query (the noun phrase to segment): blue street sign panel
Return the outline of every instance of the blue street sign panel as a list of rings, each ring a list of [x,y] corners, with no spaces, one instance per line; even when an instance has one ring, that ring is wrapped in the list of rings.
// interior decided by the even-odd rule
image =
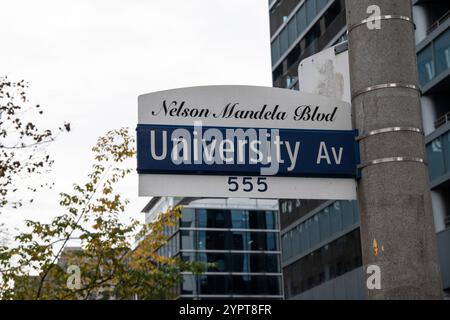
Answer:
[[[192,126],[180,126],[139,124],[137,128],[137,167],[139,174],[189,174],[216,175],[305,177],[351,178],[356,177],[359,160],[358,143],[354,140],[357,134],[355,130],[331,130],[250,128],[232,127],[202,127],[200,122]]]

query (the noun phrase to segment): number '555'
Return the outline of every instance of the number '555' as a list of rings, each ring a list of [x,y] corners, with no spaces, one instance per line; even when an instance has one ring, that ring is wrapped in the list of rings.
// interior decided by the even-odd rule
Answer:
[[[255,190],[259,192],[265,192],[268,190],[267,179],[266,177],[228,177],[228,186],[230,192],[236,192],[240,190],[247,192],[251,192]]]

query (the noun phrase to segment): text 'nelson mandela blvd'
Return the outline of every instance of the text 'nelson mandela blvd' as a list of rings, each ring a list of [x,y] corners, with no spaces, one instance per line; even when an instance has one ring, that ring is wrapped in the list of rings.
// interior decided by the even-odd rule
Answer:
[[[153,110],[151,115],[155,116],[162,115],[171,117],[196,118],[206,118],[210,117],[217,118],[254,119],[261,120],[286,120],[288,116],[287,111],[281,111],[279,105],[277,105],[270,107],[266,104],[258,109],[241,108],[240,103],[228,103],[222,108],[220,112],[212,112],[209,108],[188,106],[185,101],[172,101],[170,102],[163,100],[161,105],[158,110]],[[298,121],[320,121],[331,122],[335,120],[338,107],[335,107],[330,113],[321,112],[319,106],[301,105],[294,108],[293,120]]]

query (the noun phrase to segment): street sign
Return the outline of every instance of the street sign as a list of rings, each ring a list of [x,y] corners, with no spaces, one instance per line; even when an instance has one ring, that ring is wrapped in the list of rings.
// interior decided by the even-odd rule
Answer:
[[[347,43],[345,42],[324,50],[302,60],[299,65],[298,70],[299,86],[302,91],[323,96],[329,97],[348,102],[350,103],[351,99],[349,61],[348,54]]]
[[[291,177],[295,176],[314,177],[337,177],[350,178],[355,176],[355,139],[356,135],[354,131],[332,130],[261,129],[249,128],[200,127],[147,125],[139,125],[137,129],[138,143],[138,172],[142,174],[149,173],[223,175],[249,175],[253,176],[264,175]],[[268,152],[275,150],[274,157]]]
[[[320,96],[283,89],[245,86],[211,86],[176,89],[139,96],[139,123],[137,129],[137,150],[140,196],[245,197],[278,198],[351,199],[356,197],[354,177],[357,173],[359,154],[355,140],[356,132],[352,130],[350,108],[348,103]]]

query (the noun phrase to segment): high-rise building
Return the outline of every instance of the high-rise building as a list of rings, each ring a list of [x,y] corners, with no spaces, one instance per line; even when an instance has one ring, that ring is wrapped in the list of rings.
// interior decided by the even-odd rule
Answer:
[[[285,298],[290,299],[321,298],[340,299],[365,299],[359,228],[359,216],[356,202],[345,201],[291,200],[279,200],[282,258]],[[422,101],[424,128],[426,137],[431,193],[444,290],[448,295],[450,288],[450,114],[450,13],[450,2],[438,0],[413,0],[413,15],[416,25],[416,33],[419,75],[423,94]],[[298,69],[300,62],[306,58],[338,43],[346,40],[345,0],[270,0],[269,4],[273,86],[299,90]]]
[[[276,87],[298,89],[298,66],[301,60],[314,54],[346,38],[346,25],[345,0],[273,0],[269,2],[270,14],[270,29],[271,41],[273,86]]]
[[[450,5],[450,1],[413,0],[413,17],[416,24],[416,47],[419,71],[419,79],[422,91],[422,111],[424,132],[426,136],[426,143],[429,174],[434,220],[438,246],[443,287],[446,297],[450,297]]]
[[[172,257],[177,256],[186,261],[194,261],[203,262],[207,267],[206,271],[198,275],[187,273],[182,274],[184,281],[177,290],[176,295],[178,299],[215,299],[219,298],[234,299],[246,298],[259,299],[283,299],[282,287],[281,256],[279,241],[279,229],[278,204],[275,200],[190,198],[154,197],[144,209],[147,222],[153,221],[162,212],[177,205],[183,205],[181,217],[175,227],[167,228],[166,233],[168,237],[168,243],[159,249],[159,254]]]

